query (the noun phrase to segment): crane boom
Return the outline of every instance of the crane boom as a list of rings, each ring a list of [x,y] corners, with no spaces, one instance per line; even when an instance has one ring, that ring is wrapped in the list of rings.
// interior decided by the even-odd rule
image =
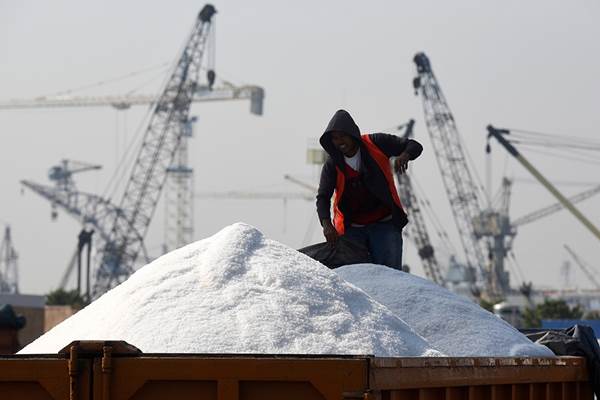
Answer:
[[[144,105],[152,105],[157,101],[156,95],[140,94],[127,94],[125,95],[99,96],[66,96],[40,97],[32,99],[16,99],[0,102],[0,110],[13,109],[44,108],[75,107],[96,107],[111,106],[119,110],[127,109],[133,106]],[[197,102],[218,101],[240,99],[249,99],[252,113],[258,115],[262,115],[263,107],[264,91],[261,87],[252,85],[236,86],[228,83],[221,86],[210,89],[205,85],[198,87],[193,94],[192,102]]]
[[[600,240],[600,230],[586,217],[553,185],[502,135],[510,134],[510,131],[506,129],[500,129],[496,128],[491,125],[488,125],[488,141],[492,136],[515,158],[566,208],[572,213],[574,217],[582,223],[596,238]]]
[[[537,220],[541,218],[559,211],[564,209],[563,203],[558,202],[553,204],[518,218],[512,222],[512,226],[517,227]],[[600,192],[600,184],[580,193],[567,198],[571,203],[576,204],[591,197]]]
[[[117,207],[102,197],[94,194],[77,191],[64,190],[59,187],[44,185],[22,179],[21,184],[47,200],[55,207],[63,209],[66,213],[80,222],[90,224],[95,227],[104,241],[108,240],[106,221],[110,220],[120,213]]]
[[[473,221],[480,213],[482,208],[480,202],[479,189],[468,166],[467,158],[455,120],[439,84],[434,74],[428,57],[423,53],[417,53],[414,58],[417,69],[417,76],[413,82],[416,93],[421,94],[425,119],[439,168],[455,221],[468,266],[478,270],[483,280],[487,280],[487,273],[484,268],[486,264],[485,253],[481,243],[477,238],[474,232]]]
[[[199,13],[189,38],[173,71],[156,103],[140,149],[136,159],[117,213],[111,224],[109,239],[99,253],[101,261],[96,273],[92,297],[103,293],[124,280],[133,272],[135,263],[154,212],[167,176],[167,168],[171,165],[188,121],[191,103],[199,85],[198,80],[212,24],[212,19],[217,10],[211,5],[206,5]]]

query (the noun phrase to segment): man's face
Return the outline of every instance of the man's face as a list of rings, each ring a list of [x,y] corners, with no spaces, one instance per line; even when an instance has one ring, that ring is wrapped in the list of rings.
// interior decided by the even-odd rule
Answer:
[[[351,157],[355,155],[358,149],[358,145],[354,139],[351,136],[341,132],[335,131],[331,133],[331,137],[333,145],[339,150],[347,157]]]

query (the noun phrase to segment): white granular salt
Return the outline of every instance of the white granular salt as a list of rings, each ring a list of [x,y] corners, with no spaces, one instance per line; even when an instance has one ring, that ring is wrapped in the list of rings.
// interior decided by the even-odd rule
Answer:
[[[362,289],[376,300],[387,307],[410,326],[413,330],[422,336],[434,347],[448,356],[489,356],[527,356],[550,357],[554,356],[553,352],[545,346],[535,344],[513,327],[501,319],[472,302],[428,280],[380,265],[370,264],[354,264],[334,270],[344,279]]]
[[[265,238],[256,228],[239,223],[225,228],[210,238],[196,242],[163,256],[134,273],[128,280],[110,291],[21,350],[20,354],[55,353],[74,340],[123,340],[140,348],[144,352],[159,353],[363,354],[371,354],[379,356],[437,356],[442,355],[385,307],[372,299],[362,291],[347,283],[321,264],[282,244]]]

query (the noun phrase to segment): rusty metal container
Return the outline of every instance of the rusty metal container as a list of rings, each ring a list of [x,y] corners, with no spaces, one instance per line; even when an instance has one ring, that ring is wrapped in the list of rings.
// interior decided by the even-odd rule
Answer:
[[[593,399],[584,358],[575,357],[561,357],[554,359],[516,358],[382,358],[366,356],[306,356],[250,355],[145,354],[124,342],[74,342],[56,355],[0,357],[0,398],[4,400],[24,399],[117,400],[195,399],[210,400],[317,400],[367,399],[374,400],[481,400],[485,399],[514,400],[560,399],[589,400]]]

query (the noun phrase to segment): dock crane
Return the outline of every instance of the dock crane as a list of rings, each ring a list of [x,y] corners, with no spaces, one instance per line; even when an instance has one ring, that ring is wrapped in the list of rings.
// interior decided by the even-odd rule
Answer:
[[[193,170],[187,163],[187,150],[192,131],[191,126],[195,121],[195,117],[190,117],[179,143],[174,163],[168,167],[167,175],[168,197],[165,201],[165,238],[164,249],[171,250],[188,243],[193,239],[193,221],[194,209],[193,200],[194,184]],[[41,108],[102,107],[109,106],[119,111],[127,110],[135,106],[156,106],[157,99],[156,95],[129,93],[121,95],[95,96],[75,96],[64,92],[60,94],[38,97],[31,99],[14,99],[6,101],[0,101],[0,110],[29,109]],[[212,65],[208,65],[208,72],[209,78],[207,83],[196,82],[195,86],[192,92],[192,102],[207,102],[241,100],[249,100],[251,114],[262,115],[265,92],[262,87],[255,85],[236,85],[223,79],[215,80],[215,75],[212,69]],[[53,208],[53,220],[58,216],[57,210]]]
[[[508,290],[508,282],[503,281],[500,290],[492,290],[490,288],[500,286],[488,284],[494,277],[503,275],[503,270],[498,273],[491,273],[484,266],[489,265],[486,255],[488,251],[482,242],[477,237],[473,223],[474,219],[479,217],[483,208],[481,190],[474,177],[467,163],[467,155],[453,115],[431,66],[429,59],[424,53],[417,53],[413,60],[416,66],[417,74],[413,81],[413,86],[416,94],[420,94],[422,100],[425,120],[436,158],[458,231],[468,267],[471,272],[477,271],[479,276],[477,284],[484,284],[488,291],[488,297],[501,297],[503,291]],[[471,282],[474,287],[476,282]]]
[[[140,254],[147,256],[143,242],[167,176],[167,170],[172,163],[189,120],[189,110],[195,94],[201,85],[199,77],[204,57],[210,42],[212,19],[217,10],[211,5],[206,5],[198,15],[191,33],[171,75],[158,98],[153,104],[152,114],[122,198],[118,206],[99,196],[77,192],[80,202],[75,208],[56,190],[32,183],[24,184],[43,196],[52,199],[65,208],[68,213],[92,225],[97,233],[98,251],[91,298],[95,298],[126,279],[134,271],[136,262]],[[215,75],[210,69],[207,75],[208,87],[213,86]]]
[[[522,166],[526,169],[557,199],[559,203],[572,213],[574,217],[586,227],[596,238],[600,240],[600,231],[588,218],[583,215],[579,209],[575,207],[573,203],[567,198],[538,171],[506,138],[505,135],[510,135],[510,130],[496,128],[489,124],[487,128],[488,134],[488,141],[492,138],[494,138],[514,157],[520,162]]]
[[[103,231],[107,233],[107,238],[98,255],[100,261],[95,273],[95,278],[92,293],[93,297],[105,292],[126,279],[134,270],[136,260],[143,246],[143,240],[147,231],[167,176],[167,168],[171,165],[189,119],[189,112],[192,100],[199,84],[199,74],[212,30],[212,20],[217,10],[211,5],[205,5],[198,15],[195,24],[177,63],[161,94],[155,104],[143,141],[120,203],[116,210],[105,223]],[[214,82],[214,72],[209,70],[207,76],[210,88]]]
[[[446,286],[426,227],[424,218],[421,212],[410,175],[408,173],[400,174],[396,172],[395,177],[398,182],[397,187],[399,196],[402,204],[410,217],[410,221],[407,227],[407,234],[409,238],[413,240],[417,248],[418,255],[422,262],[425,275],[431,280],[437,284]],[[408,123],[403,126],[405,130],[403,137],[410,138],[413,136],[413,130],[415,121],[412,118]]]
[[[4,236],[0,244],[0,294],[19,294],[18,279],[18,267],[17,263],[18,259],[18,255],[14,247],[12,240],[11,229],[10,225],[5,226]]]

